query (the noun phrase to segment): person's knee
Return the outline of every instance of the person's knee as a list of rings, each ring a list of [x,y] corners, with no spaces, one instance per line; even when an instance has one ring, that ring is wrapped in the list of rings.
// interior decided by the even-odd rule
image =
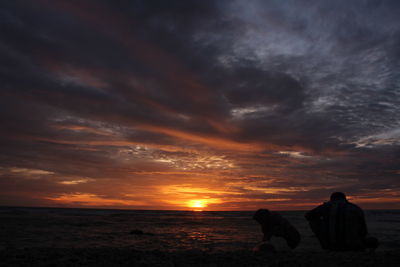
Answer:
[[[287,242],[288,246],[292,249],[294,249],[299,245],[300,241],[300,239],[296,239],[298,240],[288,240]]]
[[[373,237],[367,237],[365,240],[365,244],[366,248],[375,249],[379,246],[379,240],[377,238]]]

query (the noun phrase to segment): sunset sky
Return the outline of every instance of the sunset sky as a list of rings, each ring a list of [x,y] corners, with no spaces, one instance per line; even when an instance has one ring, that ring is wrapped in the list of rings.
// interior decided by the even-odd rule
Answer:
[[[254,210],[260,208],[283,210],[307,209],[327,200],[332,192],[342,191],[363,208],[400,209],[400,0],[221,0],[215,1],[173,0],[91,1],[17,0],[0,2],[0,205],[144,209]]]

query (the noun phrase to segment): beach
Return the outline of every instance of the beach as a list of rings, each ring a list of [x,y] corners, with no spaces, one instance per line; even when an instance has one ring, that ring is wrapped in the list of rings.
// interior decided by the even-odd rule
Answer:
[[[299,230],[302,236],[302,242],[294,251],[282,250],[274,254],[252,252],[252,248],[261,240],[261,233],[259,227],[251,218],[252,212],[200,212],[164,211],[142,211],[30,208],[0,208],[0,259],[3,266],[308,266],[398,266],[400,262],[399,233],[400,211],[365,211],[370,232],[380,240],[381,246],[374,252],[328,252],[321,249],[303,217],[304,211],[282,212]]]
[[[154,251],[140,251],[127,248],[113,248],[81,248],[77,249],[65,248],[49,248],[13,249],[0,250],[0,254],[2,266],[167,266],[234,266],[303,266],[307,267],[318,266],[332,267],[337,266],[346,267],[367,266],[398,267],[400,260],[400,250],[386,251],[381,251],[373,253],[357,252],[307,252],[279,253],[272,255],[255,255],[248,250],[229,252],[210,253],[198,251],[170,252]]]

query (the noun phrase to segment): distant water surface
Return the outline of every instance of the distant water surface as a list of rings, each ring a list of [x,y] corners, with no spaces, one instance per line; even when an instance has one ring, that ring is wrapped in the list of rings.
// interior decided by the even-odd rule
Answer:
[[[260,226],[251,218],[254,212],[245,211],[223,212],[159,211],[117,210],[40,208],[0,207],[0,248],[12,247],[16,248],[39,247],[78,248],[93,247],[127,247],[142,250],[161,250],[165,251],[188,250],[199,250],[211,252],[250,249],[260,241],[262,237]],[[377,237],[381,243],[380,250],[390,250],[400,248],[400,210],[373,210],[365,212],[370,234]],[[321,250],[317,241],[310,230],[304,216],[305,211],[285,211],[280,213],[297,227],[302,236],[302,242],[296,250],[302,251]],[[140,235],[130,234],[132,230],[141,230],[146,234]]]

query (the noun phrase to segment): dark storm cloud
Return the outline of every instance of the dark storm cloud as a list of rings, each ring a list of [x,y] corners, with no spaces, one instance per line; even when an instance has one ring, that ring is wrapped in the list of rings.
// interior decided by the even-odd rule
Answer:
[[[400,42],[399,4],[394,1],[221,1],[52,1],[8,1],[0,4],[0,27],[2,34],[0,42],[0,101],[1,183],[7,188],[20,176],[27,189],[42,184],[52,196],[77,192],[81,189],[94,194],[107,195],[95,181],[113,179],[120,184],[151,183],[150,178],[137,173],[167,173],[164,183],[173,183],[172,172],[186,172],[186,180],[197,170],[214,175],[227,184],[235,184],[233,193],[243,193],[243,198],[258,199],[264,194],[269,194],[275,198],[306,199],[311,201],[334,189],[343,190],[360,195],[387,189],[398,190],[400,130],[399,46]],[[81,183],[72,189],[60,183],[67,179]],[[279,188],[278,193],[262,193],[262,188]],[[281,196],[279,190],[289,187],[294,189]],[[40,170],[53,173],[40,176]]]
[[[271,106],[275,109],[274,104],[280,105],[276,109],[284,111],[290,111],[301,107],[305,99],[305,95],[302,86],[294,79],[290,76],[283,73],[270,73],[254,68],[239,68],[234,70],[232,77],[225,77],[229,84],[224,85],[227,89],[225,93],[229,102],[240,107],[241,106]]]

